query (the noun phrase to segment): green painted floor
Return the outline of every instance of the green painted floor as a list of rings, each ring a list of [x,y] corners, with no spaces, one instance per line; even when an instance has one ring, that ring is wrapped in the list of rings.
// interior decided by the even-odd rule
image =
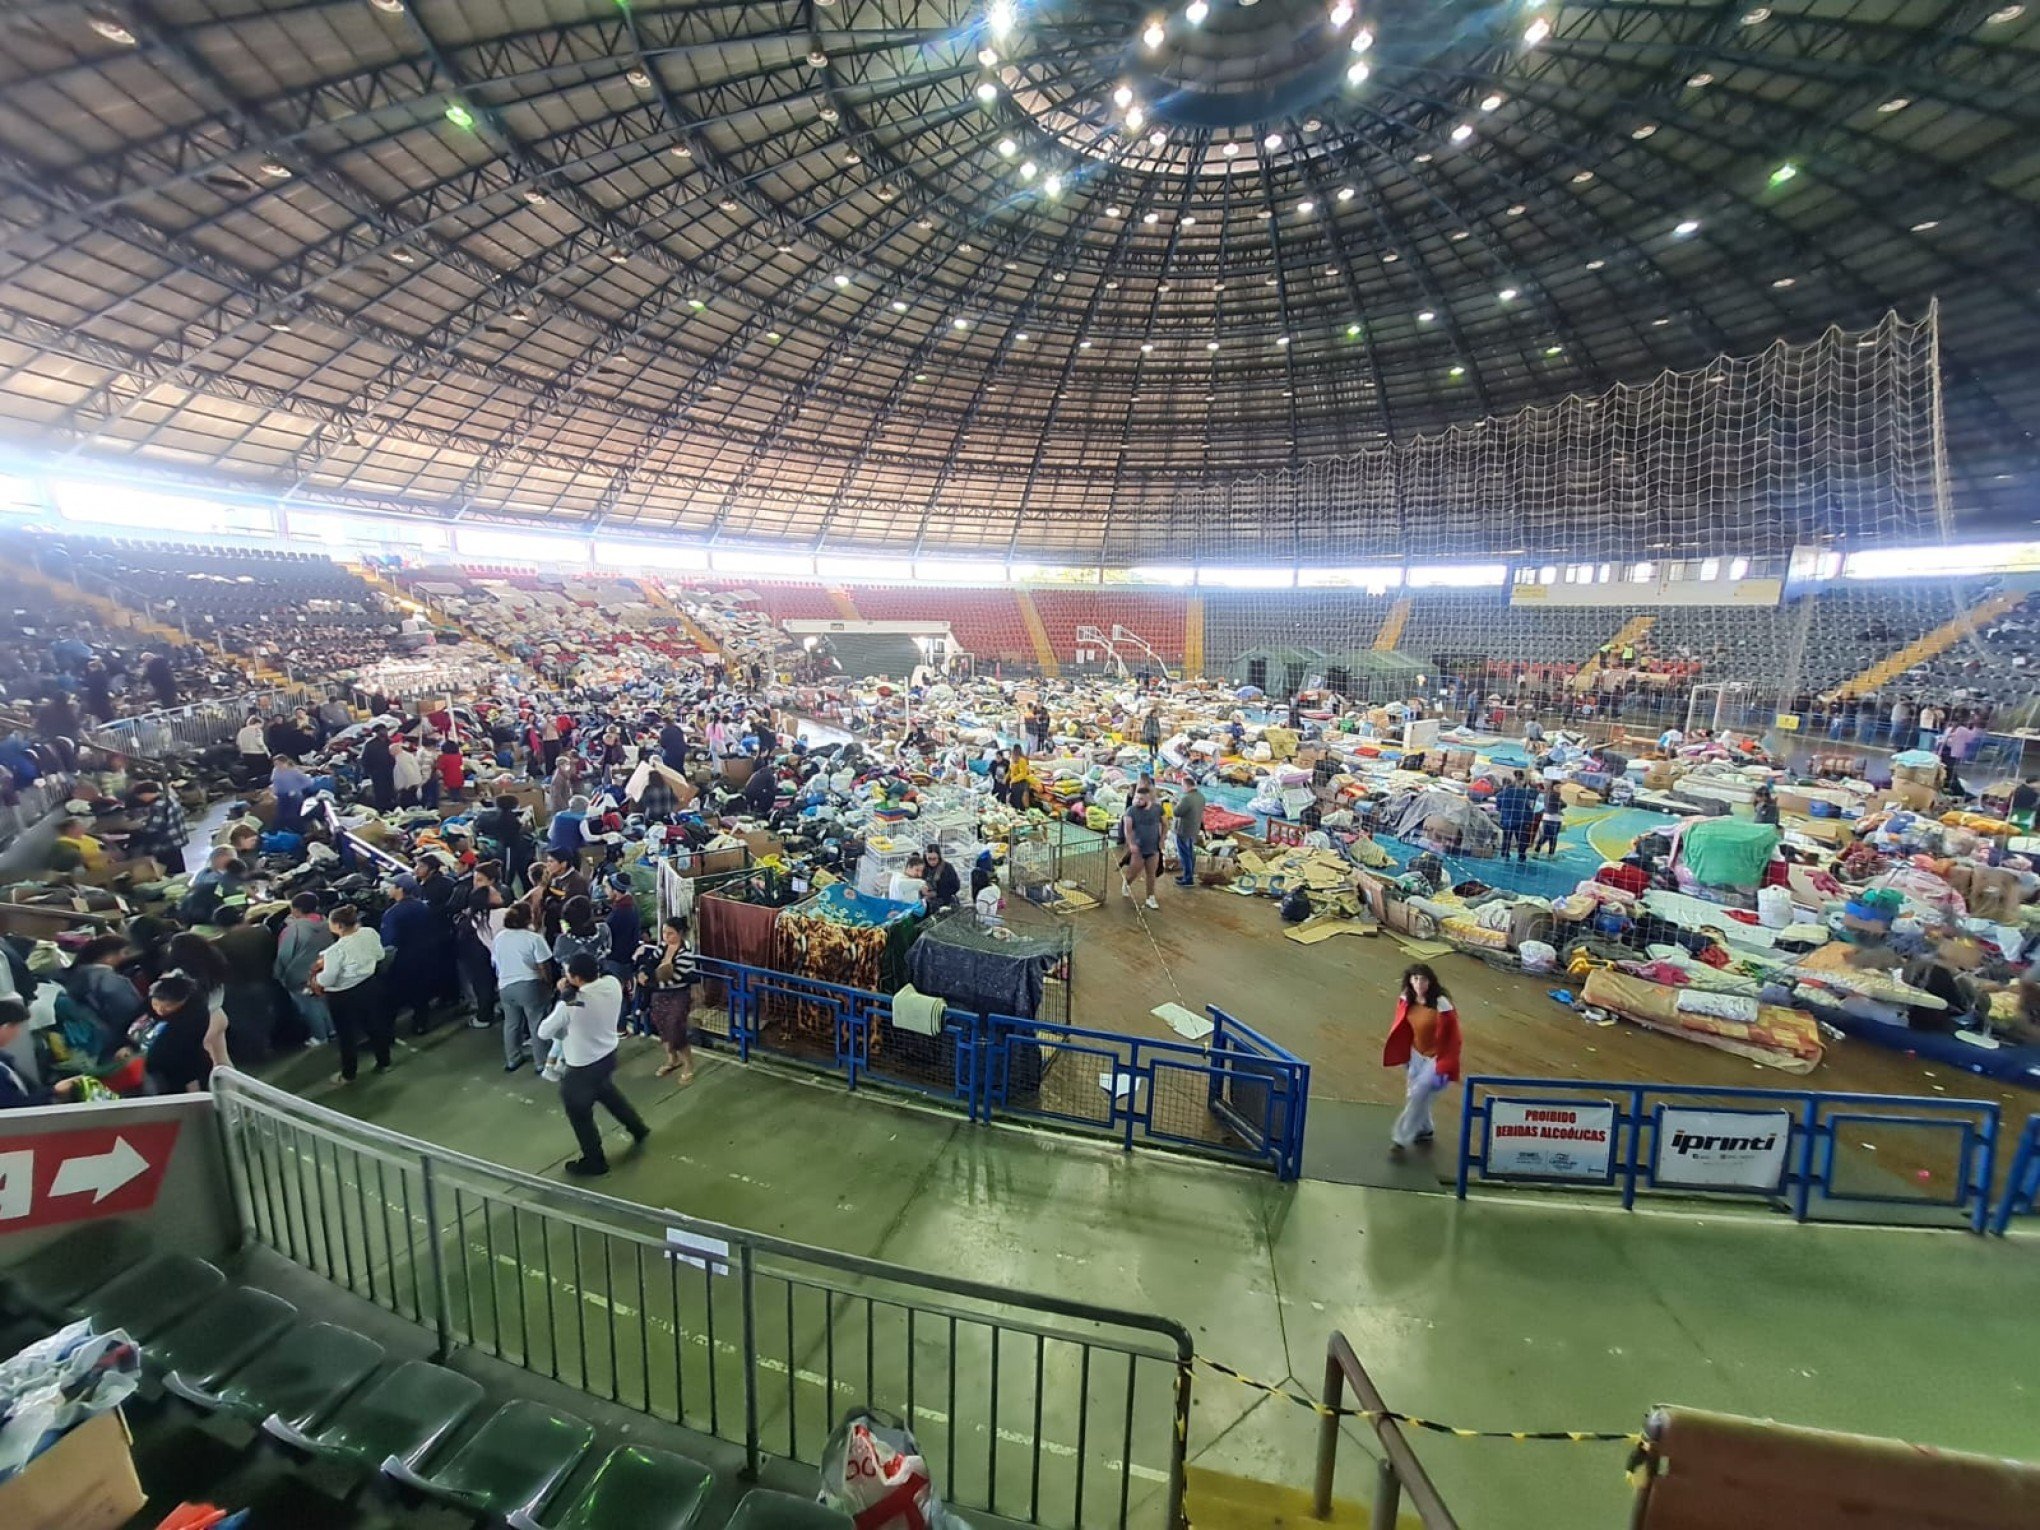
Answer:
[[[1459,1203],[1446,1196],[1318,1182],[1282,1187],[1262,1174],[983,1126],[772,1071],[709,1058],[689,1090],[653,1078],[653,1045],[630,1041],[621,1080],[656,1130],[643,1154],[621,1157],[603,1190],[630,1200],[932,1270],[1164,1314],[1186,1323],[1204,1352],[1249,1374],[1317,1387],[1327,1333],[1343,1328],[1393,1407],[1472,1428],[1630,1430],[1653,1402],[1678,1402],[2005,1454],[2031,1454],[2040,1407],[2040,1333],[2028,1311],[2036,1279],[2031,1241],[1578,1208],[1536,1194]],[[395,1073],[338,1091],[318,1081],[328,1060],[314,1052],[286,1064],[276,1080],[366,1119],[518,1168],[556,1175],[573,1146],[551,1088],[525,1073],[504,1077],[495,1034],[450,1031],[403,1053]],[[1418,1448],[1462,1521],[1472,1527],[1619,1525],[1626,1501],[1622,1446],[1460,1441],[1422,1436]],[[1309,1483],[1316,1421],[1307,1411],[1208,1374],[1198,1379],[1191,1453],[1200,1465],[1265,1482]],[[1341,1494],[1365,1496],[1365,1461],[1352,1449]]]

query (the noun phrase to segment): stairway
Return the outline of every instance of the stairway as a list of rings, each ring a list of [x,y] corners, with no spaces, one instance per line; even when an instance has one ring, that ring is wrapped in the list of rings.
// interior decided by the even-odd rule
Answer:
[[[1865,695],[1875,692],[1916,665],[1936,657],[1985,626],[2023,603],[2024,593],[2001,593],[1908,643],[1838,687],[1823,694],[1823,701],[1847,695]]]
[[[1045,677],[1059,676],[1059,665],[1044,622],[1029,592],[1024,588],[1016,588],[1015,593],[1023,621],[1032,645],[1037,663]]]
[[[1373,651],[1395,651],[1399,646],[1413,607],[1413,599],[1404,596],[1394,602],[1372,644]]]
[[[1185,677],[1201,677],[1204,671],[1205,649],[1205,602],[1203,597],[1193,595],[1188,600],[1185,618],[1185,635],[1182,671]]]
[[[649,605],[672,616],[693,645],[704,655],[714,655],[720,648],[698,625],[677,602],[673,601],[657,579],[640,577],[633,582],[645,592]]]
[[[12,571],[22,582],[44,589],[55,598],[85,605],[94,611],[107,626],[139,632],[166,646],[179,647],[194,643],[230,667],[246,670],[261,686],[282,686],[290,683],[287,676],[244,655],[230,654],[213,643],[172,627],[116,601],[51,576],[31,564],[23,563]]]
[[[852,599],[847,589],[840,587],[828,587],[826,592],[839,615],[845,620],[860,621],[864,619]]]
[[[1645,614],[1632,617],[1617,630],[1604,646],[1609,650],[1619,652],[1626,645],[1638,643],[1653,627],[1657,619],[1655,615]],[[1602,667],[1601,654],[1599,649],[1574,676],[1573,685],[1576,690],[1593,689],[1594,679]]]

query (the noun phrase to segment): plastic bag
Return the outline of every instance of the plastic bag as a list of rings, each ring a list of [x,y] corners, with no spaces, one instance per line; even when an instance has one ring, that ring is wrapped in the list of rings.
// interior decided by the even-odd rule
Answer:
[[[910,1430],[899,1420],[873,1409],[860,1409],[848,1415],[833,1431],[822,1453],[820,1499],[826,1506],[852,1516],[860,1530],[958,1530],[970,1530],[966,1522],[946,1510],[933,1483],[930,1470]]]
[[[19,1471],[65,1432],[95,1415],[119,1405],[137,1389],[140,1353],[121,1329],[95,1337],[90,1320],[80,1320],[21,1350],[0,1367],[0,1476],[2,1482]]]
[[[1519,946],[1519,954],[1524,970],[1531,973],[1546,973],[1554,970],[1557,962],[1557,951],[1550,943],[1534,940],[1526,940]]]

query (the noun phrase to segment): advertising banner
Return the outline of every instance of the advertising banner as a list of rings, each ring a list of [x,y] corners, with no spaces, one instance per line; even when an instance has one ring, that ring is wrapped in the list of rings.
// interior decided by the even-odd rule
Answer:
[[[1549,1178],[1607,1182],[1611,1177],[1616,1114],[1614,1103],[1493,1099],[1489,1100],[1484,1174],[1489,1177]]]
[[[1658,1111],[1654,1174],[1657,1185],[1777,1192],[1782,1186],[1793,1117],[1789,1111],[1723,1111],[1665,1107]]]

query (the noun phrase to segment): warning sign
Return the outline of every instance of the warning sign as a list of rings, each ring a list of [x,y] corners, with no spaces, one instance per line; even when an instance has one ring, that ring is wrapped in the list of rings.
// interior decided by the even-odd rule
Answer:
[[[141,1211],[153,1204],[175,1149],[180,1123],[174,1120],[13,1138],[0,1137],[0,1233]]]
[[[1492,1099],[1488,1102],[1487,1139],[1484,1150],[1487,1177],[1547,1178],[1608,1181],[1611,1175],[1616,1109],[1612,1102],[1571,1102]]]

